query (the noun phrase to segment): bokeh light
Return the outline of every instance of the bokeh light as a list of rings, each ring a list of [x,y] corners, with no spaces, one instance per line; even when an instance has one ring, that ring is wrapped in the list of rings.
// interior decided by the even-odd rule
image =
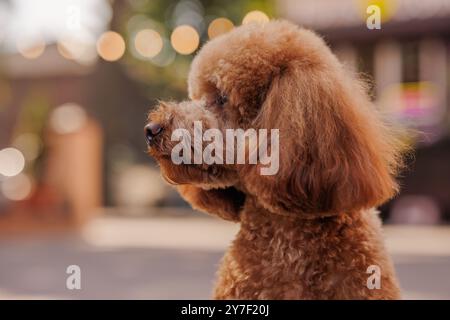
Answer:
[[[221,17],[223,18],[218,18],[212,21],[209,26],[208,29],[208,35],[210,39],[212,39],[233,29],[234,25],[232,21],[226,18]]]
[[[199,45],[199,36],[196,30],[192,27],[188,25],[183,25],[176,28],[171,35],[171,43],[175,51],[181,54],[186,55],[193,53],[197,49]]]
[[[163,47],[163,40],[158,32],[154,30],[150,29],[145,29],[138,32],[134,38],[134,42],[136,50],[140,55],[146,58],[152,58],[160,53]]]
[[[18,175],[24,168],[25,164],[25,159],[23,154],[19,150],[15,148],[10,147],[0,150],[0,174],[4,176],[10,177]]]
[[[154,205],[163,199],[166,194],[167,188],[162,182],[160,173],[156,170],[147,166],[141,165],[127,165],[115,178],[114,190],[116,201],[120,206],[143,207],[150,205]]]
[[[27,59],[35,59],[39,57],[44,53],[46,45],[44,40],[42,38],[38,37],[31,41],[31,40],[24,38],[18,38],[16,43],[17,49],[20,54]]]
[[[76,132],[84,126],[87,120],[87,116],[85,111],[82,107],[75,103],[67,103],[58,107],[54,110],[50,116],[50,126],[56,133],[63,134],[67,134]]]
[[[205,30],[205,24],[204,17],[205,11],[203,6],[201,2],[197,0],[181,0],[176,4],[171,17],[169,18],[168,25],[173,28],[184,25],[188,25],[194,28],[201,35]]]
[[[75,59],[75,55],[73,54],[71,49],[72,47],[72,46],[69,42],[65,41],[58,41],[57,45],[57,49],[60,54],[60,55],[69,60],[73,60]]]
[[[380,18],[382,23],[387,22],[392,19],[398,9],[399,5],[398,0],[361,0],[357,2],[359,6],[359,10],[361,18],[364,22],[366,22],[368,15],[367,9],[373,5],[377,6],[380,10]]]
[[[151,59],[150,58],[150,62],[156,66],[161,67],[166,67],[173,63],[176,57],[176,53],[173,49],[168,39],[164,38],[163,41],[163,46],[161,51],[158,55]]]
[[[269,21],[269,17],[263,12],[258,10],[257,10],[247,13],[243,19],[242,24],[246,24],[255,22],[258,23],[265,23]]]
[[[73,60],[81,64],[88,65],[92,64],[96,61],[97,57],[97,52],[95,46],[95,41],[85,41],[71,37],[61,38],[57,43],[57,49],[60,55],[69,60]]]
[[[31,193],[33,184],[31,178],[22,173],[18,175],[5,180],[2,184],[2,192],[5,197],[10,200],[17,201],[25,200]]]
[[[101,35],[97,42],[97,51],[100,57],[107,61],[116,61],[120,59],[123,55],[125,51],[125,42],[122,36],[116,32],[112,31],[107,31]]]

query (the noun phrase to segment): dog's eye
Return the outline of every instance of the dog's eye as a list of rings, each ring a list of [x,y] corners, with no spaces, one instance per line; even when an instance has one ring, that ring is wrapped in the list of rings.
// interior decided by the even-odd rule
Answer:
[[[228,97],[226,95],[222,94],[221,94],[216,97],[215,104],[222,107],[223,106],[228,102]]]

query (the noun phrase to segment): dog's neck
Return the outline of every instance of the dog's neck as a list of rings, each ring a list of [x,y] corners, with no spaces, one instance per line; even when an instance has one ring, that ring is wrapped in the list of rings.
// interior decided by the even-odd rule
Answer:
[[[241,228],[254,233],[258,237],[264,237],[263,232],[269,238],[283,239],[288,242],[295,241],[302,238],[303,245],[307,246],[308,239],[315,239],[319,235],[323,240],[340,238],[342,243],[355,241],[347,236],[349,233],[356,232],[363,225],[367,225],[377,211],[373,210],[364,210],[356,212],[347,212],[329,216],[320,216],[313,218],[305,218],[299,217],[294,214],[290,215],[282,215],[271,212],[260,205],[256,205],[252,200],[247,198],[240,216]]]
[[[260,203],[257,196],[252,196],[246,193],[246,199],[244,205],[242,209],[242,213],[251,216],[255,215],[258,217],[263,217],[270,220],[276,220],[292,222],[308,221],[312,223],[322,223],[325,221],[331,221],[336,219],[336,217],[345,216],[352,217],[359,214],[359,212],[328,213],[310,213],[294,212],[287,214],[274,211]],[[242,188],[241,190],[245,192]]]

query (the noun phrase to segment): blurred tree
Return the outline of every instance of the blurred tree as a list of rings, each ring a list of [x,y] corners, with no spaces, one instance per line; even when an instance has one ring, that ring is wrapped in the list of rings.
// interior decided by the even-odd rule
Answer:
[[[46,153],[46,146],[41,139],[45,134],[45,127],[47,123],[51,107],[49,96],[48,88],[44,86],[36,86],[27,93],[19,109],[19,113],[15,122],[14,131],[12,137],[12,144],[19,149],[26,155],[30,152],[29,148],[37,150],[30,150],[37,155],[29,160],[26,169],[31,176],[38,180],[42,177],[43,163]],[[34,139],[30,141],[30,137]]]
[[[248,12],[256,10],[263,11],[268,17],[273,17],[275,13],[274,0],[150,0],[127,0],[128,5],[121,8],[121,15],[115,21],[117,30],[126,36],[129,48],[126,60],[127,70],[131,75],[144,83],[152,94],[158,91],[158,98],[165,99],[180,99],[186,97],[186,80],[189,69],[190,63],[197,50],[208,40],[208,27],[213,20],[220,17],[228,18],[236,26],[240,25],[244,17]],[[182,25],[190,25],[197,31],[200,41],[198,47],[191,54],[183,55],[175,52],[170,42],[171,34],[176,27]],[[134,42],[137,32],[143,29],[151,29],[156,31],[161,35],[163,44],[162,49],[154,58],[144,58],[137,53]],[[152,96],[152,100],[156,97]]]

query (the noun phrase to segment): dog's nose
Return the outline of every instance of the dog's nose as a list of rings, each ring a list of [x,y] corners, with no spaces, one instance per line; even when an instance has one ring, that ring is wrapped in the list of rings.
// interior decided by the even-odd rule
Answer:
[[[146,138],[148,144],[151,144],[154,140],[155,137],[160,134],[163,130],[162,126],[160,124],[152,122],[150,122],[150,123],[146,125],[144,129]]]

